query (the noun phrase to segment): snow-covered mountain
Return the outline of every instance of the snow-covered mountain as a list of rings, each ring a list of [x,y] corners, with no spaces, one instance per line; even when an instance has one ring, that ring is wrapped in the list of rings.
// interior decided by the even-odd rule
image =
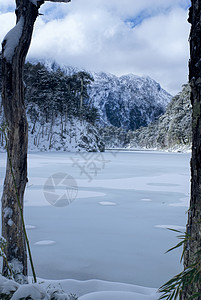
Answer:
[[[142,77],[132,74],[130,74],[119,77],[109,73],[100,72],[96,73],[70,66],[65,66],[60,69],[68,76],[81,72],[88,72],[94,79],[88,87],[88,91],[89,97],[88,102],[96,108],[97,108],[100,116],[97,125],[102,127],[109,126],[113,126],[127,130],[134,130],[142,126],[146,126],[157,119],[164,113],[167,106],[173,97],[163,89],[161,87],[159,83],[147,76],[146,77]],[[60,67],[57,63],[46,60],[43,63],[49,71],[56,72]]]
[[[49,72],[55,73],[60,69],[67,76],[73,76],[80,73],[80,72],[89,74],[94,80],[88,86],[88,91],[89,99],[85,99],[90,106],[94,106],[98,110],[99,118],[97,125],[102,127],[109,126],[113,126],[127,130],[134,130],[142,126],[146,126],[150,123],[156,120],[164,113],[167,106],[173,97],[163,89],[161,87],[159,83],[147,76],[146,77],[142,77],[132,74],[130,74],[119,77],[109,73],[100,72],[96,73],[70,66],[65,66],[61,67],[55,62],[44,60],[40,63],[44,65]],[[33,60],[32,63],[37,65],[38,61]]]
[[[102,127],[107,126],[113,126],[127,130],[134,130],[142,126],[146,126],[157,119],[161,115],[164,113],[165,109],[173,97],[161,88],[160,84],[149,77],[141,77],[131,74],[118,77],[112,74],[100,73],[93,73],[94,80],[88,88],[89,97],[90,97],[89,101],[97,108],[100,115],[100,120],[99,122]]]
[[[172,96],[162,89],[159,83],[148,77],[140,77],[132,74],[119,77],[111,74],[101,73],[91,73],[71,67],[60,68],[59,64],[48,62],[44,63],[34,62],[34,64],[27,62],[25,69],[25,77],[24,79],[26,84],[25,99],[29,124],[29,149],[78,151],[82,150],[91,151],[104,151],[104,146],[101,139],[102,137],[97,128],[98,127],[112,126],[111,128],[122,134],[114,135],[119,137],[121,141],[126,136],[128,130],[134,130],[142,126],[146,126],[150,123],[158,119],[164,112]],[[117,144],[113,135],[109,134],[111,147]],[[129,142],[131,138],[127,138],[124,144]],[[0,122],[2,118],[2,111],[0,117]]]
[[[182,92],[175,96],[170,103],[167,108],[165,114],[160,117],[158,121],[151,125],[146,128],[141,128],[130,134],[130,147],[132,148],[139,147],[147,149],[172,150],[172,151],[177,150],[185,151],[191,149],[192,137],[192,129],[191,125],[192,115],[192,109],[190,99],[190,85],[184,85]]]
[[[182,92],[175,96],[172,100],[167,107],[166,111],[158,120],[146,127],[142,127],[134,131],[129,131],[127,132],[123,129],[110,126],[100,129],[100,133],[104,140],[106,148],[116,148],[139,149],[169,150],[174,151],[187,151],[191,149],[192,136],[191,123],[191,118],[192,110],[190,100],[190,85],[184,85]]]

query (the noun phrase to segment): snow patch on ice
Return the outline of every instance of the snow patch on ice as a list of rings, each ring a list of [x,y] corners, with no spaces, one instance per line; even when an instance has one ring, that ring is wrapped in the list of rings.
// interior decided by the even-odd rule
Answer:
[[[3,41],[3,44],[5,41],[4,56],[7,61],[11,63],[12,62],[12,58],[14,54],[15,49],[19,43],[20,38],[21,38],[24,22],[24,18],[22,15],[20,19],[18,22],[15,27],[10,30],[5,37]]]
[[[144,199],[140,199],[141,201],[148,202],[152,202],[152,199],[146,198],[142,198]]]
[[[116,206],[117,204],[113,202],[105,201],[103,201],[98,203],[101,205],[106,206]]]
[[[56,242],[51,240],[41,240],[43,241],[39,241],[35,243],[33,244],[35,245],[51,245],[56,244]]]
[[[24,227],[28,230],[31,229],[35,229],[37,227],[33,225],[27,225]]]

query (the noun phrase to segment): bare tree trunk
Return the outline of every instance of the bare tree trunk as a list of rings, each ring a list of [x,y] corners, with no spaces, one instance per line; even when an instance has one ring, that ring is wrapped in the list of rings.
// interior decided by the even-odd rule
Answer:
[[[191,100],[193,109],[192,124],[193,141],[192,148],[191,171],[191,199],[188,217],[187,231],[190,235],[191,238],[188,243],[184,259],[184,267],[187,268],[195,261],[195,253],[201,249],[201,17],[201,0],[192,0],[192,7],[190,8],[189,21],[192,24],[190,38],[190,54],[191,56],[189,66],[189,79],[191,86]],[[196,283],[192,283],[187,287],[182,295],[181,299],[187,299],[195,293],[197,292],[201,292],[201,281]],[[201,297],[197,297],[194,299],[201,299]]]
[[[18,28],[20,24],[21,32],[18,44],[13,46],[9,44],[12,40],[12,36],[7,35],[4,40],[2,46],[2,75],[3,79],[2,84],[2,101],[4,109],[5,118],[8,128],[8,154],[12,162],[12,167],[14,174],[18,193],[21,205],[23,208],[23,200],[24,192],[27,181],[27,158],[28,128],[24,100],[24,94],[23,75],[25,59],[30,45],[34,23],[38,15],[38,8],[44,2],[39,0],[37,8],[30,0],[16,0],[16,13]],[[14,263],[14,269],[17,261],[21,266],[19,271],[26,276],[27,274],[27,259],[26,248],[19,208],[17,202],[16,193],[8,158],[2,198],[2,235],[7,241],[7,247],[5,252],[7,257],[8,262]],[[3,274],[8,275],[7,267],[4,261],[3,268]],[[13,30],[15,33],[16,26]],[[17,33],[19,35],[19,27]],[[8,53],[10,49],[11,54]]]

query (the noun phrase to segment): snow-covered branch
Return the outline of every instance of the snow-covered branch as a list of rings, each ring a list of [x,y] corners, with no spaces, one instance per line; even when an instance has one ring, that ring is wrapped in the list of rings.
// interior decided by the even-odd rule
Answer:
[[[49,1],[50,2],[54,2],[67,3],[72,1],[70,0],[45,0],[45,2]],[[28,1],[32,2],[36,7],[38,3],[36,3],[40,1],[38,0],[30,0]]]
[[[4,56],[8,62],[12,63],[12,58],[14,54],[15,48],[18,46],[20,38],[21,38],[24,22],[24,18],[22,16],[16,25],[16,26],[9,31],[5,37],[2,44],[4,48]]]
[[[67,3],[72,1],[70,0],[46,0],[44,1],[57,2],[62,2]]]

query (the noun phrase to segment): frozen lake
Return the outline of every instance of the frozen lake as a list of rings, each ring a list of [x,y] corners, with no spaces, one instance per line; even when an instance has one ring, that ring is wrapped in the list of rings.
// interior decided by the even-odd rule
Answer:
[[[37,276],[48,279],[64,279],[68,278],[82,280],[97,279],[127,283],[150,287],[158,287],[172,276],[180,271],[182,267],[179,263],[180,251],[175,251],[168,254],[164,254],[166,250],[173,246],[177,243],[176,234],[166,229],[168,227],[184,230],[186,221],[189,195],[190,175],[189,166],[190,154],[174,153],[165,153],[143,151],[115,152],[78,154],[72,153],[29,153],[29,181],[25,196],[25,217],[37,274]],[[58,181],[53,191],[48,193],[46,188],[51,182],[46,180],[51,176],[58,173],[62,176],[69,175],[73,177],[77,185],[78,191],[67,189],[65,184]],[[0,153],[0,173],[1,193],[5,167],[6,154]],[[64,200],[59,207],[49,204],[55,201],[54,193]],[[69,205],[65,206],[65,196],[69,191],[71,200],[76,196],[75,200]],[[47,199],[43,196],[45,190]]]

